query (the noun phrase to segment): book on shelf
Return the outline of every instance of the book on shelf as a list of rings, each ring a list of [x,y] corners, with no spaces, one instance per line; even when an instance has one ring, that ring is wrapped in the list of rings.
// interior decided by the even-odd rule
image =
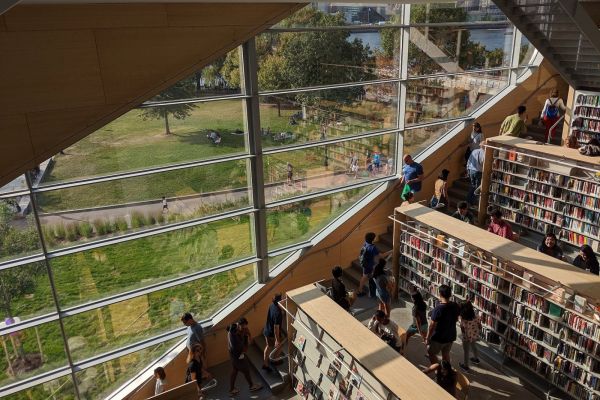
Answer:
[[[300,334],[297,334],[296,337],[293,342],[296,348],[298,348],[298,350],[303,351],[305,346],[306,340],[305,336]]]

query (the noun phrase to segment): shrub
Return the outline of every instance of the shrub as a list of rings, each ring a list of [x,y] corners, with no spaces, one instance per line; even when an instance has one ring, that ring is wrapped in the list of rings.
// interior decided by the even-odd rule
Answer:
[[[84,222],[79,225],[79,234],[87,238],[91,238],[93,235],[93,229],[90,223],[88,222]]]
[[[165,218],[163,214],[164,213],[158,213],[156,217],[156,222],[157,220],[158,224],[163,224],[165,222]]]
[[[144,215],[138,212],[134,212],[131,217],[131,222],[132,228],[139,228],[143,227],[146,223],[146,221]]]
[[[66,233],[64,225],[60,224],[58,225],[56,225],[54,229],[54,237],[59,240],[64,240],[66,237]]]
[[[95,229],[98,236],[106,235],[108,233],[106,229],[105,222],[102,220],[95,220],[93,223]]]
[[[147,225],[154,226],[152,225],[156,225],[156,220],[154,216],[150,215],[148,215],[146,219]]]
[[[54,232],[54,228],[46,225],[42,226],[42,234],[47,245],[54,245],[56,242],[56,240]]]
[[[233,246],[229,245],[226,245],[222,247],[221,251],[221,255],[219,256],[219,260],[226,260],[232,258],[234,253],[234,249]]]
[[[103,222],[105,232],[108,234],[109,234],[115,231],[115,227],[111,222],[110,220],[107,220]]]
[[[79,237],[78,226],[77,224],[70,224],[66,226],[66,238],[67,240],[72,242],[78,240]]]
[[[115,219],[114,226],[115,230],[123,232],[128,230],[128,226],[127,222],[124,218],[120,217]]]
[[[296,218],[298,230],[302,235],[307,233],[310,227],[310,225],[307,216],[302,213],[297,213]]]
[[[169,223],[176,222],[178,219],[177,214],[172,213],[174,214],[169,214],[168,217],[168,221]]]

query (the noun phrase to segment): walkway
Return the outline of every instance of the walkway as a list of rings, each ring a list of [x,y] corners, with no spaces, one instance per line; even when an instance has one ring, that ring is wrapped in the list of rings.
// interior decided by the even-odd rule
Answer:
[[[66,224],[77,222],[124,218],[130,223],[132,213],[140,213],[146,215],[156,215],[162,213],[162,199],[130,203],[118,205],[66,211],[55,213],[43,213],[39,215],[43,224]],[[361,177],[357,179],[352,175],[328,171],[328,173],[318,175],[308,178],[304,181],[296,181],[293,186],[283,182],[265,185],[265,197],[268,202],[279,200],[295,195],[303,194],[366,181],[371,179],[385,176],[381,173],[368,177]],[[188,218],[204,206],[215,206],[229,202],[239,202],[251,196],[246,188],[237,189],[172,198],[168,198],[168,208],[170,214],[179,214]]]

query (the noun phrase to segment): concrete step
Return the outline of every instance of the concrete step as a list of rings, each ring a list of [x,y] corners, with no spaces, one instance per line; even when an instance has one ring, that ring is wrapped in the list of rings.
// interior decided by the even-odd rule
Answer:
[[[455,180],[452,185],[451,188],[454,187],[461,190],[467,190],[467,192],[470,188],[470,180],[467,178],[461,178],[456,180]]]
[[[344,271],[344,274],[347,279],[352,283],[354,287],[358,287],[359,282],[362,275],[362,271],[360,267],[358,259],[352,261],[351,266]]]
[[[467,198],[469,188],[455,187],[454,186],[448,189],[448,193],[449,199],[453,199],[459,201],[468,199]]]
[[[268,372],[262,369],[263,361],[263,352],[265,344],[265,337],[261,335],[254,338],[253,344],[249,346],[247,354],[250,364],[258,375],[274,395],[285,390],[289,380],[290,379],[287,360],[285,358],[283,364],[277,367],[275,366],[271,366],[273,372]]]

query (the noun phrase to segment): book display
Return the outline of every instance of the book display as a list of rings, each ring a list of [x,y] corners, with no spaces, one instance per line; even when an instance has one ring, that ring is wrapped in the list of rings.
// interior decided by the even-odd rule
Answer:
[[[592,139],[600,139],[600,93],[587,91],[576,91],[574,96],[575,100],[573,111],[571,126],[571,134],[575,136],[580,145],[586,144]]]
[[[482,328],[481,337],[504,355],[540,376],[570,397],[579,400],[600,400],[600,309],[596,308],[597,301],[594,295],[600,294],[600,278],[546,255],[467,224],[458,225],[455,219],[417,204],[395,210],[404,220],[396,221],[394,229],[400,229],[400,289],[408,293],[413,285],[436,303],[440,284],[446,284],[452,287],[455,302],[469,298],[481,316]]]
[[[286,309],[288,318],[290,368],[293,378],[293,385],[299,397],[304,399],[327,400],[394,400],[401,399],[428,400],[433,399],[448,400],[453,399],[432,380],[410,363],[322,292],[312,284],[287,293]],[[402,374],[411,380],[397,380],[398,374]]]
[[[600,169],[597,164],[586,164],[578,160],[572,161],[547,154],[528,156],[527,152],[518,147],[502,146],[502,149],[493,149],[489,185],[488,202],[502,210],[505,219],[516,225],[541,234],[550,232],[555,233],[558,239],[564,243],[577,248],[584,244],[589,244],[596,253],[600,253],[600,232],[598,224],[600,220],[600,180],[596,174]],[[492,147],[497,138],[491,138]]]

